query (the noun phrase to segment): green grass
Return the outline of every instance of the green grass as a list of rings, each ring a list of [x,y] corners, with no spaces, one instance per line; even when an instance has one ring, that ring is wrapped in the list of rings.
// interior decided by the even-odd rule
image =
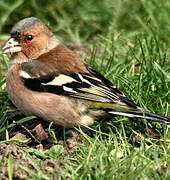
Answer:
[[[29,16],[35,16],[41,19],[48,24],[64,44],[69,45],[80,44],[87,47],[89,56],[87,60],[93,67],[104,75],[109,79],[121,90],[128,96],[140,105],[152,111],[162,115],[170,116],[170,49],[169,45],[170,29],[170,2],[167,0],[162,1],[154,0],[114,0],[88,0],[84,1],[76,0],[57,1],[43,0],[41,2],[34,0],[27,1],[17,0],[8,0],[4,1],[0,1],[0,13],[1,17],[0,24],[0,39],[7,39],[10,29],[14,23],[23,18]],[[65,179],[70,177],[72,179],[161,179],[170,179],[170,135],[169,125],[137,119],[132,119],[120,117],[115,117],[110,121],[103,120],[93,125],[89,131],[78,129],[74,130],[80,133],[84,142],[79,144],[76,151],[58,156],[58,150],[56,155],[48,157],[55,162],[52,168],[46,168],[44,157],[37,157],[37,155],[26,152],[22,158],[26,160],[32,168],[28,169],[20,164],[19,166],[23,171],[27,173],[27,177],[34,179]],[[3,56],[1,52],[0,59],[0,126],[1,140],[6,140],[4,129],[10,126],[8,130],[10,135],[17,124],[9,123],[4,113],[5,111],[13,108],[5,90],[5,73],[7,69],[8,58]],[[15,171],[12,170],[15,159],[10,154],[7,160],[9,178],[15,177]],[[48,131],[53,140],[57,141],[60,136],[66,141],[67,137],[65,133],[58,134],[56,127]],[[66,145],[62,145],[66,151],[71,151]],[[19,123],[24,121],[18,119]],[[1,154],[0,159],[4,159]],[[0,170],[2,165],[0,162]]]

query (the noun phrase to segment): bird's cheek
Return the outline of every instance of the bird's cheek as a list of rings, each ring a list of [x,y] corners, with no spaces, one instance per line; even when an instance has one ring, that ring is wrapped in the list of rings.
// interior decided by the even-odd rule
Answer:
[[[23,42],[22,49],[22,50],[27,57],[29,57],[29,59],[37,58],[38,57],[45,52],[45,51],[48,46],[49,42],[49,38],[47,38],[43,36],[39,36],[38,38],[35,37],[32,41],[24,43]]]
[[[22,51],[29,59],[37,58],[39,55],[39,48],[35,46],[31,45],[27,45],[29,46],[23,46]]]

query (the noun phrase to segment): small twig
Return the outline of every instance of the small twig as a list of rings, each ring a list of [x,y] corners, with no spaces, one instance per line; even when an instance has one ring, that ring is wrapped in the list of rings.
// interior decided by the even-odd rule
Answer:
[[[25,127],[26,126],[21,125],[22,128],[28,133],[29,133],[29,134],[34,140],[40,144],[42,143],[32,134],[30,130]]]

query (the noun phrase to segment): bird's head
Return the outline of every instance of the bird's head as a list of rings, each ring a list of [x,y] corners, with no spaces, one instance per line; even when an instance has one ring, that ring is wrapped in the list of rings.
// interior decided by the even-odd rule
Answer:
[[[22,20],[15,24],[10,33],[12,35],[11,36],[3,48],[4,52],[12,55],[21,52],[29,59],[34,59],[38,57],[42,54],[47,52],[51,49],[53,48],[59,43],[50,29],[41,21],[37,18],[33,17],[29,17]]]

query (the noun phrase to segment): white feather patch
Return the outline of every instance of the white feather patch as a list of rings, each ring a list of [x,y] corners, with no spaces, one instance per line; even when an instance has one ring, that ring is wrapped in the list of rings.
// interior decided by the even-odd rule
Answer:
[[[60,76],[55,77],[55,79],[54,79],[50,82],[45,85],[55,85],[59,86],[63,85],[67,83],[72,83],[70,82],[77,81],[71,77],[68,76],[63,74],[58,75]]]
[[[20,71],[20,75],[22,78],[29,79],[33,79],[33,77],[31,77],[28,73],[24,71]]]
[[[75,91],[71,88],[69,88],[65,86],[63,86],[63,90],[67,92],[78,93]]]
[[[94,122],[94,118],[91,117],[87,115],[83,115],[80,120],[80,124],[83,126],[89,126],[93,124]]]
[[[84,79],[82,75],[80,74],[78,74],[79,77],[81,81],[91,85],[94,85],[88,81],[89,80]]]
[[[127,112],[128,113],[120,112],[108,112],[111,114],[120,115],[121,116],[132,117],[145,118],[147,119],[148,118],[142,115],[131,114]]]

